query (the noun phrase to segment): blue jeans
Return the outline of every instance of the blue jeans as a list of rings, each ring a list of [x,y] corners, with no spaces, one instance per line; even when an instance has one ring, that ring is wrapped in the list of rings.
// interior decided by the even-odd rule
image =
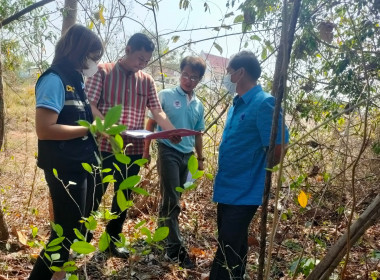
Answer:
[[[182,239],[180,233],[178,219],[181,210],[179,201],[181,194],[174,189],[177,187],[182,187],[186,181],[188,172],[188,166],[187,168],[188,161],[192,153],[185,154],[180,152],[161,143],[158,143],[158,153],[157,166],[160,179],[160,186],[161,200],[159,212],[159,221],[158,223],[159,227],[166,226],[169,228],[169,234],[166,240],[166,250],[169,255],[173,254],[177,254],[182,244]]]
[[[229,205],[219,203],[217,207],[218,246],[218,247],[211,269],[209,280],[242,280],[244,275],[247,261],[248,243],[248,227],[258,207],[255,205]]]

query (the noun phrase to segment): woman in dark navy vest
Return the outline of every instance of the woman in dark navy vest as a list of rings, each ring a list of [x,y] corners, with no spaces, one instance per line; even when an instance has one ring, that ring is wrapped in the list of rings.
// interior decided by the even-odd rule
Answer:
[[[42,250],[35,264],[29,279],[64,279],[66,274],[62,271],[54,273],[50,268],[52,266],[61,267],[69,258],[70,245],[76,237],[73,229],[83,230],[79,221],[85,216],[86,200],[88,204],[94,189],[94,178],[82,167],[82,163],[97,164],[96,158],[97,148],[95,140],[87,128],[78,125],[78,120],[86,120],[92,124],[93,120],[90,105],[84,91],[84,76],[92,76],[97,70],[97,65],[104,51],[102,43],[98,36],[86,27],[79,25],[74,25],[61,37],[55,48],[55,56],[50,68],[41,75],[36,85],[36,114],[35,121],[38,140],[38,166],[43,169],[51,196],[54,215],[54,224],[60,225],[63,230],[64,241],[60,244],[61,250],[51,252]],[[59,261],[52,261],[44,255],[50,255],[60,253]],[[49,243],[60,235],[52,228]],[[53,173],[54,168],[57,172],[58,176]]]

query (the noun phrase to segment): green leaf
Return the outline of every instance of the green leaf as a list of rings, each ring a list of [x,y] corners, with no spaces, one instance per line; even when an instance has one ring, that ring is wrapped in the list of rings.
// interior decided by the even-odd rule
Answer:
[[[213,45],[219,52],[221,55],[223,52],[223,50],[221,46],[215,42],[214,41]]]
[[[205,175],[207,179],[212,180],[214,179],[213,175],[210,173],[206,173]]]
[[[121,170],[119,166],[115,163],[113,161],[113,165],[118,172],[121,172]]]
[[[113,175],[107,175],[107,176],[103,178],[102,183],[116,182],[116,180],[115,180]]]
[[[32,230],[32,237],[35,238],[37,236],[38,232],[38,228],[37,227],[33,227]]]
[[[54,252],[59,250],[63,247],[61,246],[53,246],[51,247],[47,247],[45,250],[45,251],[50,252]]]
[[[63,237],[59,237],[54,239],[46,245],[49,247],[52,247],[57,245],[61,243],[65,238],[66,237],[61,236]]]
[[[139,194],[146,196],[149,196],[149,193],[145,190],[141,188],[137,187],[133,188],[131,188],[132,191]]]
[[[103,252],[108,248],[111,240],[109,234],[107,232],[103,232],[99,240],[99,242],[98,246],[100,251]]]
[[[142,158],[143,159],[135,160],[133,163],[141,167],[143,167],[148,161],[148,159]]]
[[[115,125],[117,126],[113,126],[109,128],[105,131],[108,135],[114,135],[119,134],[125,130],[126,130],[126,126],[124,125]]]
[[[122,149],[123,148],[120,148],[119,144],[115,139],[115,137],[111,136],[108,139],[108,141],[111,145],[112,150],[114,154],[118,154],[121,153]]]
[[[114,136],[114,138],[120,149],[122,149],[124,144],[123,138],[118,134]]]
[[[60,258],[60,254],[59,253],[55,253],[51,255],[51,260],[54,261],[61,259]]]
[[[176,187],[175,190],[178,192],[183,193],[184,191],[184,189],[180,187]]]
[[[183,187],[185,188],[183,189],[186,189],[193,185],[193,183],[191,182],[186,182]]]
[[[63,228],[58,224],[53,223],[55,222],[51,222],[52,229],[56,232],[59,237],[61,237],[63,234]]]
[[[192,175],[195,174],[198,169],[198,162],[194,155],[193,155],[189,158],[188,163],[188,167],[189,171]]]
[[[78,268],[75,266],[67,266],[62,269],[66,272],[72,272],[77,270]]]
[[[110,168],[106,168],[101,171],[103,173],[108,173],[112,171],[112,169]]]
[[[122,106],[121,105],[117,105],[110,109],[105,116],[104,121],[104,128],[106,129],[110,127],[114,124],[119,121],[121,114],[122,110]]]
[[[176,35],[177,36],[172,36],[172,37],[171,40],[172,38],[173,43],[175,43],[179,40],[180,36]]]
[[[153,239],[152,241],[154,242],[158,242],[163,240],[168,236],[169,232],[169,228],[167,227],[161,227],[157,229],[154,234]]]
[[[95,120],[96,122],[96,128],[98,132],[103,132],[104,130],[104,128],[102,120],[97,116]]]
[[[261,54],[261,59],[264,60],[267,58],[267,48],[263,48]]]
[[[75,261],[68,261],[64,263],[63,267],[72,266],[76,265],[75,264]]]
[[[67,279],[70,280],[79,280],[78,276],[74,274],[70,275],[71,276]]]
[[[144,221],[143,219],[142,221],[135,225],[134,228],[136,229],[140,227],[146,223],[145,219]]]
[[[192,175],[193,180],[194,179],[198,179],[203,176],[204,172],[203,170],[197,170],[195,174]]]
[[[142,228],[140,229],[142,230],[140,230],[142,234],[147,236],[146,242],[151,243],[152,239],[151,233],[148,228],[144,227]]]
[[[123,154],[119,153],[117,154],[115,154],[115,156],[116,160],[126,165],[130,163],[131,160],[130,157],[127,156]]]
[[[118,215],[110,213],[111,212],[107,209],[101,213],[103,213],[103,218],[107,220],[117,219],[118,217]]]
[[[237,15],[239,16],[235,17],[234,22],[235,23],[239,23],[244,21],[244,15]]]
[[[92,174],[93,170],[90,164],[86,163],[82,163],[82,166],[87,172]]]
[[[83,241],[77,241],[73,243],[72,242],[71,249],[80,254],[88,254],[95,251],[96,249],[93,245],[87,242]]]
[[[119,187],[120,190],[130,189],[131,188],[136,185],[136,184],[140,182],[141,176],[137,175],[133,175],[133,176],[128,177],[122,181],[122,182]]]
[[[231,12],[227,14],[226,13],[225,18],[227,18],[234,15],[234,12]]]
[[[88,128],[92,127],[91,126],[91,125],[88,121],[84,120],[78,120],[77,123],[81,126]]]
[[[96,229],[97,225],[97,221],[95,220],[93,216],[90,216],[86,219],[85,223],[85,227],[89,230],[91,231]]]
[[[81,232],[76,228],[74,228],[74,232],[76,236],[77,236],[79,240],[85,241],[85,238]]]
[[[257,35],[253,35],[249,38],[252,40],[261,41],[261,38]]]
[[[44,254],[45,258],[49,260],[51,263],[52,261],[52,260],[50,256],[45,252]]]
[[[120,188],[117,192],[117,203],[122,212],[129,208],[133,205],[133,203],[130,199],[128,202],[124,194],[124,193]]]
[[[59,267],[55,266],[51,266],[50,269],[55,272],[59,272],[63,270]]]
[[[58,173],[56,169],[54,167],[53,169],[53,173],[56,178],[58,178]]]

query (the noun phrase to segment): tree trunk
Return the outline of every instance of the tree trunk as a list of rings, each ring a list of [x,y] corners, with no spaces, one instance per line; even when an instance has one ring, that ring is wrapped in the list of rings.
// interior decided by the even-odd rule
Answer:
[[[348,236],[347,232],[342,236],[338,240],[330,249],[322,260],[315,268],[312,272],[306,279],[309,280],[323,280],[328,279],[332,272],[338,265],[347,252],[365,232],[370,226],[374,225],[376,221],[380,218],[380,195],[378,194],[374,200],[350,228],[350,234],[349,241],[350,248],[347,247],[347,243]]]
[[[76,23],[77,13],[77,7],[78,5],[77,0],[65,0],[64,8],[63,13],[63,18],[61,34],[64,34],[70,27]]]
[[[4,118],[5,120],[4,111],[4,94],[3,90],[2,73],[2,63],[0,58],[0,150],[3,144],[4,134],[4,124],[5,126]],[[1,202],[1,199],[0,202],[0,241],[6,241],[9,237],[9,233],[8,229],[3,213]]]
[[[270,143],[268,151],[267,162],[267,168],[269,169],[273,168],[274,162],[274,156],[275,140],[277,136],[278,122],[283,96],[284,95],[287,78],[287,71],[288,71],[290,55],[293,44],[295,31],[299,15],[301,4],[301,0],[294,0],[290,20],[288,20],[287,14],[288,2],[285,0],[283,2],[283,23],[279,48],[277,57],[272,90],[272,95],[276,96],[276,101],[272,124]],[[269,196],[271,187],[272,173],[271,171],[266,171],[266,175],[264,191],[260,224],[260,240],[259,263],[257,280],[261,280],[264,279],[265,254],[266,248],[267,224],[267,215],[269,200]]]

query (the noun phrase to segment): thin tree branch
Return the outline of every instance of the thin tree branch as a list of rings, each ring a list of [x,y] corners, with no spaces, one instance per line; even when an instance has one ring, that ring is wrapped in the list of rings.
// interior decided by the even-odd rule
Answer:
[[[43,0],[38,2],[37,2],[29,6],[13,15],[5,19],[0,22],[0,29],[13,21],[17,20],[22,16],[30,12],[31,11],[47,4],[54,1],[55,0]]]

